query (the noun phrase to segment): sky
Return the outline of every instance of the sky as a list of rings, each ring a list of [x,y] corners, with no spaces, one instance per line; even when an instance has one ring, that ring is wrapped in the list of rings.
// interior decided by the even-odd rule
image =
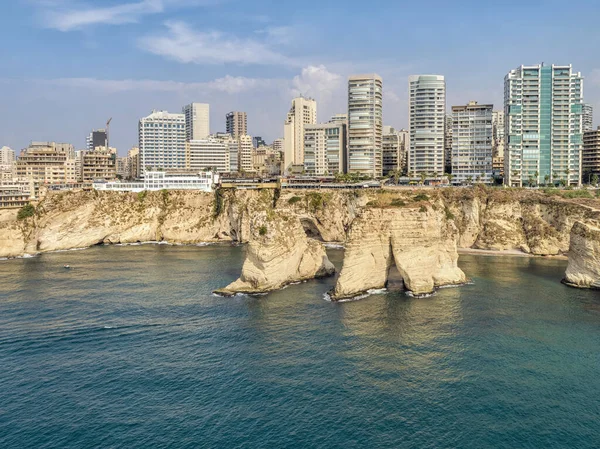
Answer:
[[[318,121],[326,122],[332,114],[346,112],[346,79],[351,74],[378,73],[384,80],[384,124],[399,128],[408,127],[408,76],[412,74],[441,74],[447,78],[447,108],[473,100],[502,108],[504,75],[521,64],[570,64],[584,75],[584,99],[595,106],[595,125],[600,124],[600,3],[596,0],[507,0],[490,2],[478,0],[441,1],[363,0],[305,0],[298,2],[279,0],[5,0],[0,2],[0,146],[7,145],[19,152],[33,140],[70,142],[78,149],[85,147],[85,138],[93,128],[102,128],[111,116],[111,144],[123,155],[137,143],[137,121],[156,109],[179,113],[183,105],[197,101],[211,104],[211,132],[225,131],[225,114],[231,110],[247,111],[249,134],[271,141],[283,135],[283,123],[293,97],[301,94],[318,100]]]

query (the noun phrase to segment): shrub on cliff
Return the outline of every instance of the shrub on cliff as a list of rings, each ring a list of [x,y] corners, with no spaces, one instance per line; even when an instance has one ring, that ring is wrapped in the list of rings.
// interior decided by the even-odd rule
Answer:
[[[390,205],[394,207],[402,207],[406,205],[406,203],[404,200],[397,198],[393,198],[390,204]]]
[[[294,196],[288,199],[288,204],[293,205],[301,201],[302,198],[298,196]]]
[[[425,201],[429,201],[429,197],[427,194],[423,193],[419,193],[414,197],[414,201],[416,202]]]
[[[267,230],[268,231],[266,226],[263,225],[259,227],[259,235],[261,236],[265,236],[267,234]]]
[[[35,213],[35,209],[33,205],[29,204],[28,204],[24,206],[18,211],[17,218],[19,220],[23,220],[27,218],[32,217]]]

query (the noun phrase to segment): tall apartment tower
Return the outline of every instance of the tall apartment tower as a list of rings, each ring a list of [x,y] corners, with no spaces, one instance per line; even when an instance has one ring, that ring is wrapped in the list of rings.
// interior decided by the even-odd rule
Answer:
[[[583,116],[582,120],[583,126],[583,132],[592,131],[593,131],[594,127],[593,120],[593,106],[590,104],[583,104],[582,110],[583,112]]]
[[[153,111],[150,115],[144,118],[140,119],[138,128],[139,132],[139,139],[140,177],[144,177],[145,170],[149,168],[156,169],[176,169],[185,168],[186,160],[186,118],[184,114],[179,114],[169,113],[165,111]]]
[[[108,139],[108,135],[106,129],[100,129],[96,130],[93,130],[86,139],[86,145],[88,151],[94,151],[98,147],[102,147],[106,148]]]
[[[409,102],[410,142],[408,168],[409,175],[413,176],[417,174],[437,174],[441,175],[444,171],[444,145],[446,116],[445,112],[446,106],[446,85],[444,76],[436,75],[411,75],[409,79]]]
[[[581,74],[573,71],[571,65],[542,65],[522,66],[509,72],[505,78],[504,98],[506,143],[504,165],[504,183],[510,186],[518,186],[551,182],[572,185],[581,185],[583,134],[583,80]]]
[[[444,173],[452,174],[452,156],[453,134],[453,118],[452,114],[447,114],[445,117],[444,144]]]
[[[336,175],[344,172],[345,163],[344,159],[346,146],[346,125],[342,123],[326,123],[328,124],[310,125],[306,125],[304,133],[304,165],[306,174],[311,175]]]
[[[596,130],[586,131],[584,134],[584,141],[582,162],[583,178],[583,182],[591,183],[592,176],[595,175],[600,176],[600,125]]]
[[[185,136],[186,140],[200,140],[207,139],[210,134],[210,108],[209,104],[197,103],[191,103],[191,104],[184,106],[182,111],[185,117]]]
[[[383,124],[382,115],[383,93],[383,82],[381,77],[375,74],[369,75],[357,75],[349,77],[348,88],[348,113],[347,164],[349,173],[358,173],[377,178],[383,175]]]
[[[497,110],[499,111],[493,111],[492,118],[492,139],[493,167],[494,174],[497,175],[503,176],[504,170],[505,133],[505,116],[504,111]]]
[[[383,133],[382,155],[383,167],[383,176],[387,176],[394,172],[404,174],[406,171],[406,159],[408,143],[408,131],[403,129],[401,130],[397,130],[390,126],[383,126]]]
[[[11,149],[11,148],[7,146],[3,146],[0,150],[0,165],[14,165],[16,161],[15,151]]]
[[[309,98],[299,97],[292,100],[292,105],[285,122],[284,127],[284,173],[288,172],[294,164],[298,166],[304,164],[304,125],[317,124],[317,105],[316,101]]]
[[[475,181],[492,184],[493,156],[492,142],[493,138],[492,125],[493,105],[481,105],[473,101],[464,106],[452,106],[453,124],[452,143],[452,183],[457,184],[463,184],[467,181]]]
[[[246,112],[241,112],[233,111],[226,114],[226,132],[231,135],[234,139],[238,139],[242,135],[247,135],[247,116]]]

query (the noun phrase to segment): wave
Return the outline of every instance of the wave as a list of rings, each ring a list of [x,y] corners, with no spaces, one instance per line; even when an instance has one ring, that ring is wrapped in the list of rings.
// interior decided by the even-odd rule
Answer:
[[[325,293],[324,296],[325,301],[330,302],[345,303],[349,302],[353,302],[365,299],[371,296],[380,295],[388,293],[388,288],[382,288],[380,289],[370,289],[363,293],[356,296],[335,301],[333,301],[329,293]]]

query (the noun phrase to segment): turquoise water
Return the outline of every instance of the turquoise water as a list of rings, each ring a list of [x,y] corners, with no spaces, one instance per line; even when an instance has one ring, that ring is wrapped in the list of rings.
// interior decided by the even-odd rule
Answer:
[[[265,297],[224,299],[210,294],[238,276],[243,258],[243,247],[178,247],[146,245],[130,247],[99,247],[0,263],[0,448],[259,448],[373,448],[600,448],[600,292],[573,290],[558,283],[565,271],[565,261],[505,257],[461,256],[461,265],[475,284],[441,291],[432,298],[416,299],[394,292],[342,304],[327,303],[322,297],[334,282],[330,279],[296,285]],[[338,266],[343,253],[333,250],[331,257]]]

